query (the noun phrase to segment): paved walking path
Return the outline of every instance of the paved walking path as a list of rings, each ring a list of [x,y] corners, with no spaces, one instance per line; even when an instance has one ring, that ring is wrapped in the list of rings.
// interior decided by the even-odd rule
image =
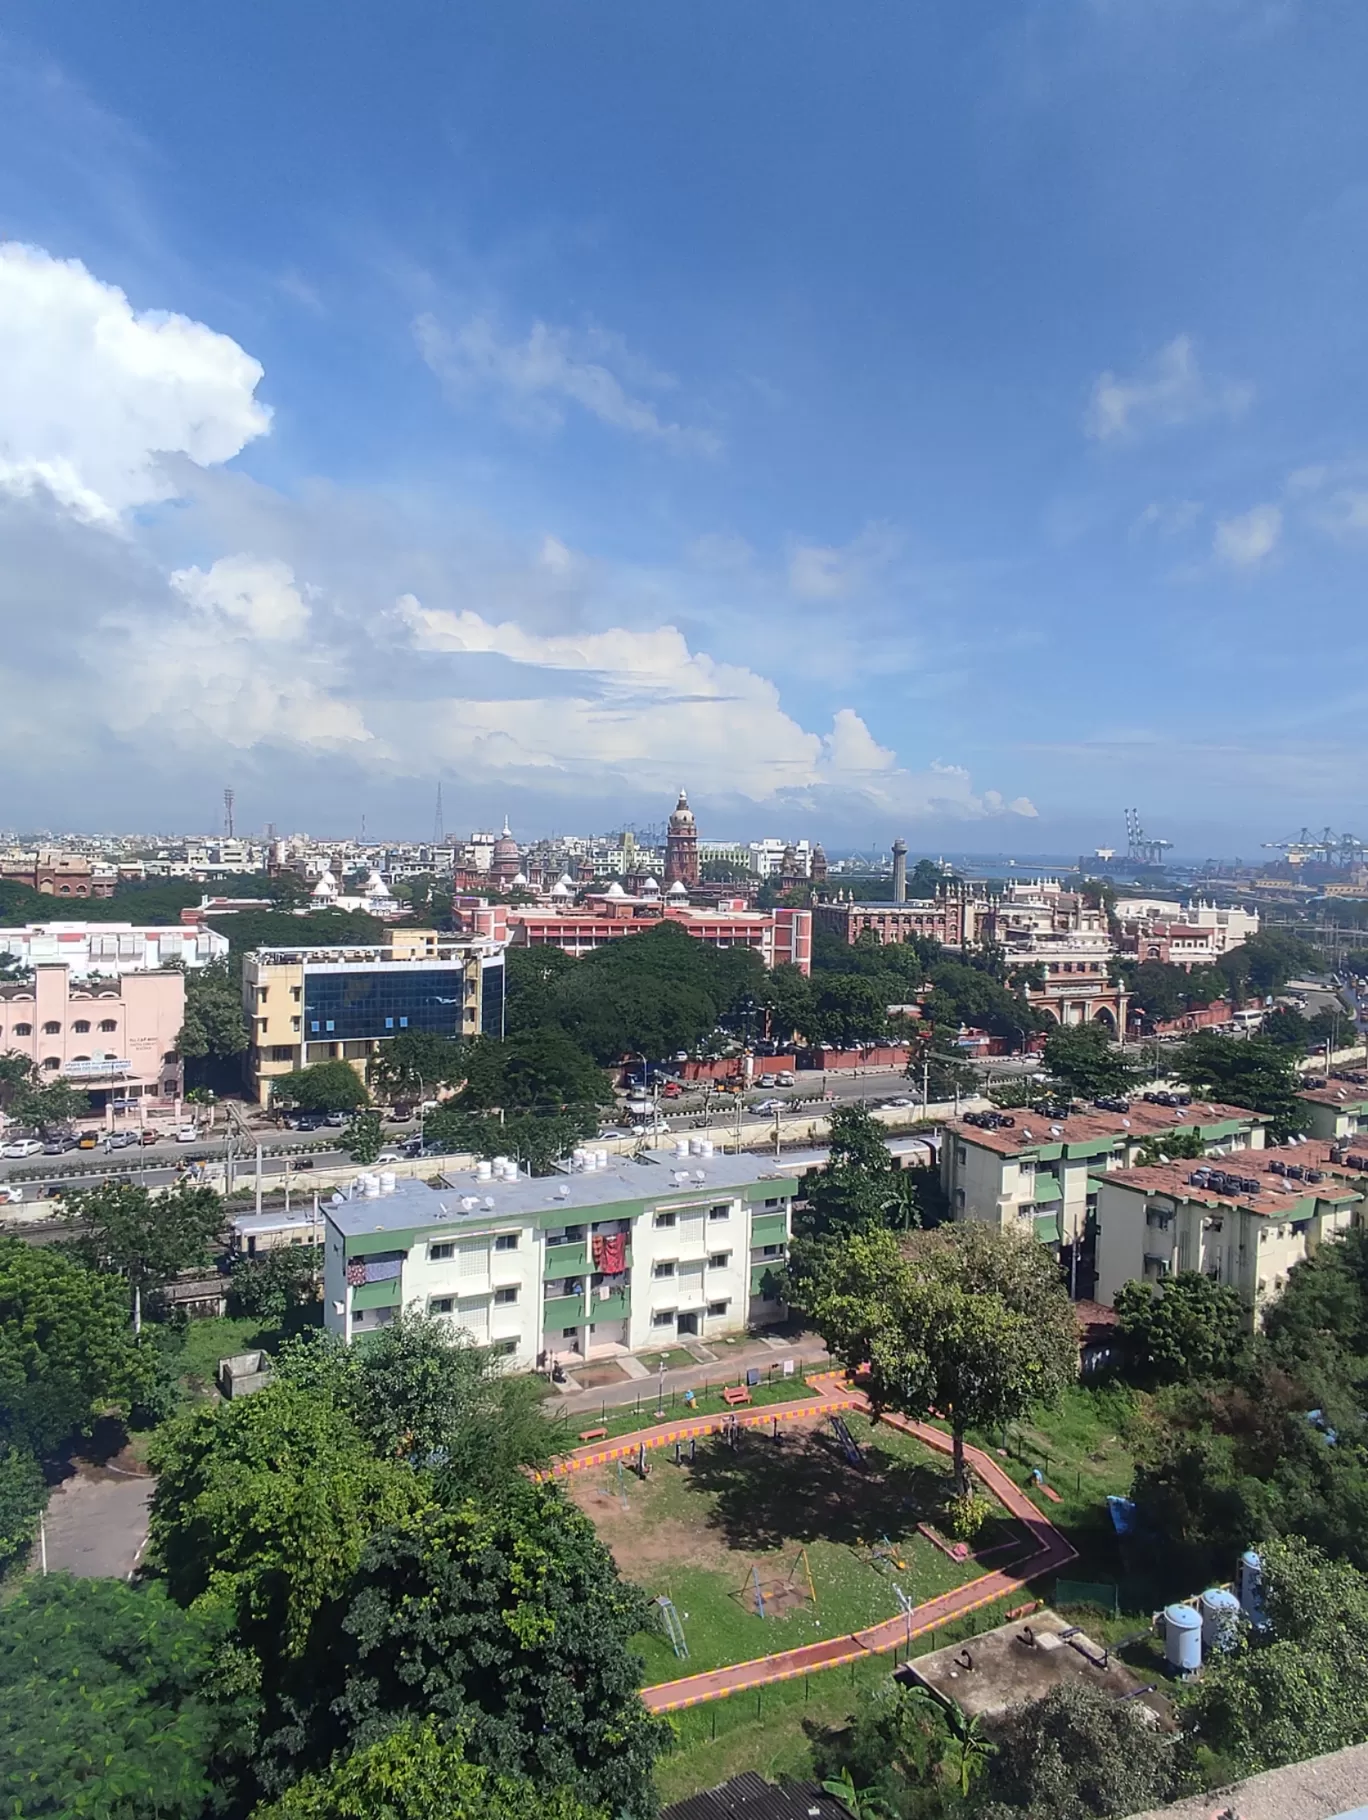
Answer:
[[[651,1712],[670,1712],[888,1651],[1022,1589],[1033,1579],[1058,1570],[1074,1558],[1076,1551],[996,1462],[977,1448],[965,1447],[965,1457],[972,1470],[1028,1532],[1035,1547],[1013,1567],[984,1574],[901,1615],[865,1630],[643,1689],[642,1700]],[[653,1430],[620,1438],[606,1449],[584,1448],[560,1461],[552,1471],[572,1471],[633,1454],[643,1442],[649,1447],[719,1430],[724,1418],[706,1418],[669,1431]],[[785,1410],[773,1407],[746,1413],[739,1418],[744,1426],[760,1425],[778,1413],[789,1419],[824,1415],[847,1406],[868,1411],[868,1399],[835,1371],[813,1382],[823,1387],[819,1401]],[[936,1428],[887,1412],[880,1419],[941,1453],[952,1453],[952,1439]]]
[[[714,1341],[712,1363],[703,1361],[665,1372],[664,1387],[667,1393],[728,1377],[743,1380],[747,1367],[758,1367],[766,1372],[780,1359],[790,1357],[807,1367],[830,1365],[829,1355],[819,1335],[806,1332],[776,1343],[773,1337],[742,1341],[731,1347]],[[634,1401],[643,1394],[643,1381],[633,1376],[620,1382],[575,1390],[546,1401],[546,1414],[588,1415],[601,1407],[614,1408]],[[631,1357],[647,1368],[643,1376],[655,1387],[659,1374],[650,1368],[650,1361],[661,1353],[649,1351]],[[609,1361],[629,1370],[625,1356]]]

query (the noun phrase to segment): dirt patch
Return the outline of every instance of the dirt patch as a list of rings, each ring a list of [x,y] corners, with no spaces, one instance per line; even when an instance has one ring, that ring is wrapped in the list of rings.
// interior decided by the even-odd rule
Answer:
[[[584,1389],[600,1388],[626,1381],[630,1375],[622,1367],[611,1361],[604,1361],[577,1369],[569,1374],[578,1386]]]
[[[625,1578],[648,1584],[660,1569],[681,1565],[740,1575],[749,1563],[726,1545],[722,1537],[699,1522],[690,1522],[651,1508],[662,1500],[652,1497],[652,1485],[641,1486],[633,1473],[627,1493],[619,1495],[614,1468],[603,1474],[572,1476],[564,1485],[569,1496],[591,1518],[603,1542],[607,1545]]]

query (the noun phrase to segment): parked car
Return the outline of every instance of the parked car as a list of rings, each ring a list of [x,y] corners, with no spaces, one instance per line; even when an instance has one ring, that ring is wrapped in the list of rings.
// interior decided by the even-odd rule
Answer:
[[[43,1155],[60,1155],[76,1148],[78,1143],[78,1139],[75,1133],[62,1133],[50,1137],[43,1143]]]
[[[904,1109],[913,1107],[917,1102],[907,1097],[896,1097],[884,1102],[885,1106],[892,1109]]]
[[[23,1159],[43,1152],[43,1144],[38,1138],[21,1138],[6,1144],[0,1150],[0,1156],[9,1159]]]
[[[628,1135],[624,1130],[614,1127],[605,1127],[597,1133],[598,1140],[622,1139]]]
[[[795,1084],[795,1076],[793,1071],[789,1070],[777,1072],[776,1079],[777,1083],[783,1086],[791,1086]]]
[[[347,1112],[330,1112],[323,1119],[321,1124],[331,1127],[344,1127],[350,1123],[353,1115]]]
[[[376,1159],[376,1165],[395,1164],[402,1160],[400,1153],[394,1150],[383,1150]]]
[[[143,1146],[153,1145],[162,1140],[164,1134],[153,1128],[144,1128],[139,1135],[139,1143]]]
[[[197,1141],[199,1137],[198,1127],[194,1124],[183,1124],[176,1128],[173,1135],[176,1143],[192,1143]]]
[[[97,1148],[100,1140],[99,1133],[94,1131],[86,1131],[81,1134],[77,1141],[77,1149],[83,1151],[89,1151]]]

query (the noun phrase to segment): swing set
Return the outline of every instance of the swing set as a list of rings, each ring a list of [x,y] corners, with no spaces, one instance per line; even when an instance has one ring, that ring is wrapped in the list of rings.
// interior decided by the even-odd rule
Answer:
[[[806,1548],[801,1548],[794,1559],[786,1575],[762,1581],[757,1565],[753,1564],[737,1595],[746,1608],[761,1619],[785,1616],[792,1611],[810,1605],[815,1608],[817,1604],[817,1593]]]

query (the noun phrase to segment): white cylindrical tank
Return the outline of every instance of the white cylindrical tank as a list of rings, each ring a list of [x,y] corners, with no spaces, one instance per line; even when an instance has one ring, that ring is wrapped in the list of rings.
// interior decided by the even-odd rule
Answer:
[[[396,1193],[397,1181],[396,1173],[392,1170],[381,1171],[379,1177],[381,1194],[390,1195]]]
[[[715,1153],[715,1147],[714,1142],[710,1139],[706,1138],[701,1141],[701,1153],[705,1158],[712,1157]]]
[[[674,1154],[676,1158],[686,1158],[690,1153],[690,1141],[687,1139],[678,1139],[674,1145]]]
[[[688,1140],[688,1149],[687,1153],[691,1155],[702,1155],[702,1138],[694,1137]]]
[[[595,1153],[595,1161],[597,1169],[604,1169],[608,1167],[609,1154],[606,1148],[600,1148]]]
[[[479,1160],[476,1167],[476,1175],[477,1181],[486,1182],[492,1178],[492,1166],[489,1160]]]
[[[371,1172],[362,1176],[362,1188],[365,1198],[374,1198],[379,1196],[381,1190],[379,1177]]]
[[[1195,1673],[1201,1666],[1202,1620],[1197,1610],[1187,1605],[1173,1604],[1164,1609],[1165,1661],[1170,1667],[1181,1674]]]
[[[1239,1600],[1234,1593],[1223,1588],[1210,1588],[1201,1595],[1198,1606],[1201,1619],[1201,1634],[1203,1654],[1208,1655],[1214,1650],[1225,1650],[1233,1647],[1238,1638],[1241,1609]]]

